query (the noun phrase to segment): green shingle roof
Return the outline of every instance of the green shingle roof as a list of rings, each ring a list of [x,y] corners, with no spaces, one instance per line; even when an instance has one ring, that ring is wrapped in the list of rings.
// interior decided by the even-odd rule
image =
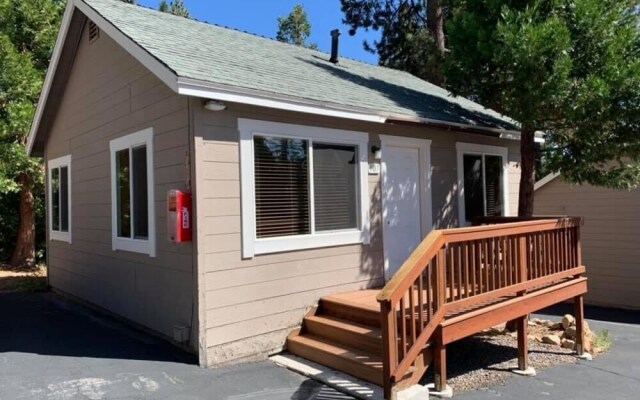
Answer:
[[[338,64],[329,63],[329,56],[325,53],[278,42],[274,40],[223,27],[184,18],[115,0],[82,0],[115,27],[175,73],[178,77],[303,99],[339,106],[353,107],[385,115],[423,118],[488,128],[518,129],[513,121],[462,97],[453,97],[444,89],[404,72],[360,62],[342,57]]]

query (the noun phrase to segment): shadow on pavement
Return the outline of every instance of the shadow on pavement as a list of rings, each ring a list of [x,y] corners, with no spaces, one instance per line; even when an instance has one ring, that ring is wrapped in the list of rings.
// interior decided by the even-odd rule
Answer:
[[[0,353],[13,352],[75,357],[162,361],[185,363],[196,363],[196,357],[180,350],[164,340],[148,335],[114,319],[62,298],[50,292],[20,293],[0,293]]]
[[[620,323],[631,324],[640,324],[640,310],[628,310],[596,306],[587,306],[585,308],[585,318],[589,320]],[[553,315],[561,316],[565,314],[574,314],[573,303],[560,303],[537,312],[534,314]]]

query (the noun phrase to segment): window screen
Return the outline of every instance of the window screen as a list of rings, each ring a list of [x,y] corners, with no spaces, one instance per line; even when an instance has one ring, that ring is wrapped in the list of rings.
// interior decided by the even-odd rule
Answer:
[[[117,183],[117,208],[118,236],[126,238],[147,239],[149,234],[148,211],[148,191],[147,150],[146,146],[141,146],[136,148],[121,150],[116,153]]]
[[[469,221],[475,217],[484,216],[503,216],[503,159],[501,156],[477,154],[464,154],[463,158],[464,180],[464,191],[465,217]]]
[[[51,209],[52,217],[52,225],[51,229],[54,231],[60,231],[60,168],[56,168],[51,170],[51,197],[52,211]]]
[[[483,184],[483,159],[482,155],[464,155],[464,189],[465,215],[467,220],[471,220],[472,218],[484,215]]]
[[[118,213],[117,217],[118,227],[118,236],[127,238],[131,237],[131,230],[130,177],[130,164],[129,149],[119,151],[116,153],[117,193],[117,209]]]
[[[146,145],[132,149],[132,177],[134,220],[134,228],[133,237],[137,239],[144,239],[148,238],[148,198],[147,175],[147,152]]]
[[[503,200],[503,166],[502,157],[497,156],[485,155],[485,180],[486,212],[486,216],[499,216],[503,215],[503,208],[502,204]]]
[[[357,152],[356,147],[339,145],[314,143],[313,148],[314,207],[315,215],[315,231],[324,231],[357,228],[358,224],[357,217]]]
[[[257,238],[262,238],[308,234],[311,232],[310,223],[310,201],[308,151],[308,141],[304,140],[255,136],[254,142],[255,192],[256,214],[256,232]]]
[[[59,187],[60,191],[59,209],[60,221],[60,232],[69,232],[69,184],[68,180],[69,176],[68,171],[69,171],[68,167],[62,167],[59,169],[60,181]]]

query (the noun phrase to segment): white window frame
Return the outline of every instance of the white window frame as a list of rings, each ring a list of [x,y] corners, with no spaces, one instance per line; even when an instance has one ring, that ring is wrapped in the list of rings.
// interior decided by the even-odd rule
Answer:
[[[153,128],[147,128],[147,129],[118,138],[110,141],[111,178],[111,201],[112,223],[112,247],[113,251],[119,250],[145,254],[151,257],[156,257],[156,232],[155,209],[154,161],[153,140]],[[116,152],[129,149],[131,158],[131,149],[142,145],[146,146],[147,167],[148,215],[148,239],[139,239],[118,237],[118,225],[117,172]],[[134,220],[133,211],[132,211],[132,228]],[[132,173],[132,167],[129,172]],[[133,191],[131,195],[133,198]]]
[[[240,137],[241,198],[242,208],[242,258],[252,258],[254,255],[350,244],[370,244],[370,227],[368,181],[368,133],[265,121],[240,118],[238,122]],[[358,150],[359,165],[357,183],[359,227],[353,229],[314,233],[313,197],[310,201],[311,234],[258,239],[256,231],[254,148],[253,142],[254,136],[269,136],[282,138],[308,140],[331,144],[356,146]],[[309,180],[309,185],[313,186],[313,176]],[[309,154],[311,161],[313,155]]]
[[[48,161],[47,166],[48,175],[47,176],[48,211],[49,235],[49,240],[53,240],[66,242],[72,244],[72,193],[71,170],[71,155],[64,156],[54,159]],[[68,192],[67,196],[68,200],[68,232],[66,232],[53,230],[53,198],[52,175],[52,171],[55,169],[62,168],[67,166],[67,172]]]
[[[503,216],[510,216],[509,205],[509,197],[508,170],[509,166],[508,155],[508,147],[486,145],[471,143],[456,142],[457,158],[457,177],[458,211],[459,225],[464,226],[469,225],[471,221],[467,221],[465,209],[464,176],[464,155],[501,156],[503,161]],[[483,196],[484,201],[486,202],[486,196]],[[485,188],[483,181],[483,193]]]

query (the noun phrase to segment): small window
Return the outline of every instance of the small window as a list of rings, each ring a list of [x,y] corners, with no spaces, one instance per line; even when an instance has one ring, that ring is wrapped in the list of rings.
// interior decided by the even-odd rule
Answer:
[[[51,240],[56,240],[65,241],[71,244],[71,155],[48,161],[48,184],[49,210],[49,235]]]
[[[152,156],[153,134],[152,129],[143,131],[113,140],[110,145],[111,150],[112,176],[112,193],[113,233],[112,238],[114,250],[122,250],[142,253],[155,256],[155,230],[153,194],[153,169]]]
[[[506,165],[507,149],[498,147],[458,143],[459,158],[460,186],[462,190],[460,194],[460,219],[466,223],[476,217],[487,216],[502,216],[507,215],[506,208]]]
[[[354,243],[368,243],[367,152],[368,135],[364,133],[240,119],[239,123],[241,132],[241,152],[243,218],[243,256],[250,257],[257,254]]]

